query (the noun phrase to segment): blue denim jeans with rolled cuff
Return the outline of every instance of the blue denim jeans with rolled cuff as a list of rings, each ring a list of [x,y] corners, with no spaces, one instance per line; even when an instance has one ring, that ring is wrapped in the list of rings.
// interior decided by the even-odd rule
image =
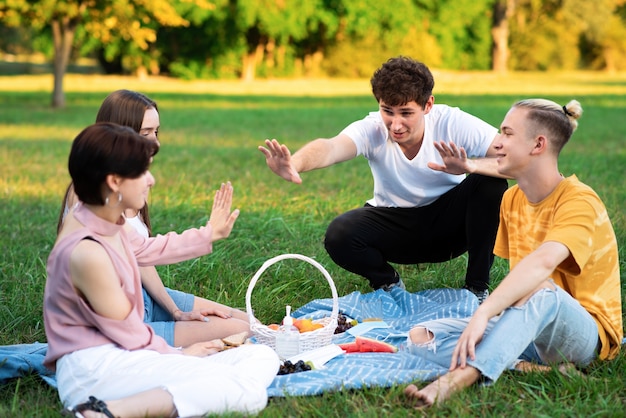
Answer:
[[[565,362],[570,362],[583,366],[588,364],[597,357],[599,336],[595,320],[574,298],[562,289],[553,284],[554,289],[544,288],[532,295],[528,301],[521,306],[508,308],[500,315],[491,319],[481,341],[476,347],[476,359],[466,361],[471,366],[479,370],[484,377],[495,382],[502,372],[513,367],[520,359],[543,365]],[[445,318],[421,323],[415,326],[427,329],[434,336],[429,342],[422,344],[413,343],[409,337],[407,347],[413,353],[436,363],[447,369],[450,365],[453,351],[460,336],[471,318]]]

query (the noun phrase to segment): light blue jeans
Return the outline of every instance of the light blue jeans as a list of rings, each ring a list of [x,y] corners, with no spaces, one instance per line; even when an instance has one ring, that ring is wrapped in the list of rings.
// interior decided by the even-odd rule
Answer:
[[[580,365],[587,365],[596,357],[599,347],[598,327],[592,316],[570,295],[562,289],[553,284],[555,290],[546,288],[538,291],[522,306],[508,308],[500,315],[490,320],[482,340],[476,347],[476,359],[467,361],[469,365],[477,369],[488,379],[496,381],[503,371],[513,367],[519,359],[545,365],[568,361]],[[407,348],[413,353],[448,368],[450,364],[453,351],[461,334],[471,318],[444,318],[419,324],[415,326],[425,328],[435,336],[432,340],[423,344],[417,344],[408,339]]]
[[[164,309],[142,288],[144,303],[144,322],[151,326],[156,334],[165,339],[170,346],[174,346],[175,321],[169,312]],[[167,292],[179,309],[184,312],[190,312],[193,308],[195,299],[194,295],[169,288],[165,288]]]
[[[10,379],[22,377],[34,373],[39,374],[44,381],[56,388],[57,386],[54,372],[49,370],[43,366],[43,361],[47,352],[48,344],[36,342],[31,344],[18,344],[14,345],[0,346],[0,385],[8,383]]]

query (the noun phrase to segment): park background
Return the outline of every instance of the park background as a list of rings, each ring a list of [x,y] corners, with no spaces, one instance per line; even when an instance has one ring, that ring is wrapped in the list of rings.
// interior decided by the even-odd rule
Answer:
[[[291,185],[271,174],[257,148],[265,138],[278,138],[295,150],[312,138],[333,136],[349,123],[378,108],[368,87],[370,73],[391,56],[408,55],[426,62],[434,71],[436,102],[457,106],[497,126],[512,103],[521,98],[542,96],[563,103],[575,97],[585,108],[580,127],[562,153],[560,168],[565,175],[575,174],[596,190],[607,206],[620,245],[620,267],[624,292],[626,229],[625,215],[626,133],[626,33],[625,1],[396,1],[388,4],[371,1],[111,1],[11,1],[0,3],[0,279],[0,344],[45,341],[41,312],[46,258],[53,244],[62,195],[69,180],[65,163],[73,137],[93,120],[103,98],[114,89],[127,88],[143,92],[160,103],[163,147],[152,169],[157,181],[150,200],[156,233],[202,225],[207,220],[213,192],[222,181],[231,180],[235,187],[235,205],[243,210],[231,238],[217,245],[212,255],[178,265],[158,267],[166,285],[241,307],[250,278],[265,260],[282,253],[295,252],[314,257],[331,272],[340,294],[369,290],[363,280],[336,267],[324,251],[321,237],[333,217],[370,199],[373,185],[366,160],[360,159],[303,175],[304,185]],[[428,413],[439,416],[623,416],[626,400],[624,384],[625,354],[610,363],[595,363],[584,371],[589,377],[566,379],[559,375],[505,375],[495,387],[471,389]],[[309,397],[273,400],[261,416],[407,416],[401,386]],[[317,272],[295,262],[276,269],[255,289],[253,305],[260,318],[272,323],[280,319],[282,304],[302,305],[314,298],[329,297],[329,290]],[[0,416],[57,416],[60,406],[55,392],[34,375],[0,386]],[[410,291],[441,287],[460,288],[466,259],[462,257],[446,263],[398,267]],[[505,261],[497,259],[492,271],[494,287],[508,270]]]

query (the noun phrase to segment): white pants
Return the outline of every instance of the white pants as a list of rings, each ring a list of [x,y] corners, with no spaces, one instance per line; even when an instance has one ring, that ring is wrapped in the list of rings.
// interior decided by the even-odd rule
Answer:
[[[199,416],[211,413],[241,412],[257,413],[267,405],[267,389],[276,375],[280,364],[277,354],[267,346],[258,344],[242,346],[202,358],[175,354],[161,354],[151,350],[126,351],[111,344],[80,350],[63,356],[57,363],[57,380],[60,399],[65,406],[72,406],[86,401],[90,395],[105,401],[118,399],[156,388],[162,388],[171,394],[178,413],[180,417]]]

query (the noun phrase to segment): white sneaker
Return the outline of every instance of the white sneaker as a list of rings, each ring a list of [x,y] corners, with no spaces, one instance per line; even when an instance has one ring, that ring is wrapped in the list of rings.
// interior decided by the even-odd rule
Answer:
[[[394,283],[386,284],[380,287],[382,289],[385,291],[389,292],[390,291],[394,288],[397,287],[401,288],[402,290],[406,290],[405,284],[403,283],[402,279],[399,278],[399,281]]]
[[[486,300],[489,295],[489,291],[488,289],[482,290],[477,290],[466,285],[462,288],[468,290],[474,294],[478,299],[478,303],[481,304]]]

